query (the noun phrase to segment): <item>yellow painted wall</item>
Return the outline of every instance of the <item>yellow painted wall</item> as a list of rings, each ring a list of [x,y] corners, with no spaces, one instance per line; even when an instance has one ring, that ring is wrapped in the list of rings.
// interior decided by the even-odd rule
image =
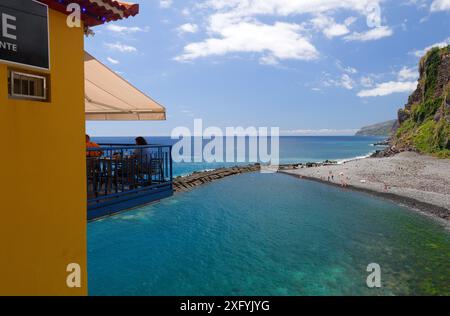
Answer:
[[[86,246],[86,200],[85,161],[84,78],[83,54],[84,38],[83,31],[80,27],[71,29],[66,26],[66,16],[50,9],[51,76],[51,102],[47,103],[8,99],[7,74],[8,65],[0,62],[0,136],[1,142],[0,169],[0,295],[87,295]],[[79,263],[82,268],[82,289],[71,289],[66,286],[66,266],[70,263]]]

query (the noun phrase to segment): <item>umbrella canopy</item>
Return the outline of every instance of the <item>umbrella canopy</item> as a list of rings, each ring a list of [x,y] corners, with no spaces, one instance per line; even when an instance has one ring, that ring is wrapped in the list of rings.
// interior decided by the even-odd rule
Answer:
[[[140,91],[89,54],[85,52],[85,108],[86,120],[95,121],[128,121],[151,120],[166,120],[166,111],[164,107]]]

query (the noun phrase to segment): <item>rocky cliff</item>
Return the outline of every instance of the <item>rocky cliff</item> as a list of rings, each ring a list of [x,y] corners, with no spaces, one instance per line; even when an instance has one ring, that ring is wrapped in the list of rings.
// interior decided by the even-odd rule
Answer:
[[[395,131],[395,127],[397,122],[397,120],[393,120],[389,121],[364,127],[359,130],[356,134],[356,136],[382,136],[391,137]]]
[[[407,150],[415,150],[420,152],[433,154],[444,157],[450,157],[450,46],[441,49],[437,48],[432,49],[421,59],[419,68],[420,72],[418,87],[409,98],[408,102],[405,107],[398,112],[398,128],[394,135],[392,142],[395,149],[400,151]]]

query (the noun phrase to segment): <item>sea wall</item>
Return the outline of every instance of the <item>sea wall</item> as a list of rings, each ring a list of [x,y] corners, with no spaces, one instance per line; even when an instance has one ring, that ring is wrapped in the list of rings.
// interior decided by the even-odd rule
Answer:
[[[261,167],[258,163],[254,165],[242,166],[237,166],[230,168],[223,168],[210,171],[196,172],[191,175],[184,177],[179,177],[175,178],[173,184],[175,192],[184,192],[194,188],[198,186],[231,176],[245,173],[261,171]]]
[[[258,172],[265,167],[258,164],[252,164],[254,165],[238,166],[227,168],[222,168],[209,171],[200,172],[196,172],[188,176],[181,176],[174,179],[173,186],[175,192],[184,192],[205,184],[231,176],[253,172]],[[288,164],[280,165],[278,169],[281,170],[292,170],[304,168],[310,168],[336,164],[336,162],[328,161],[321,163],[308,163]]]

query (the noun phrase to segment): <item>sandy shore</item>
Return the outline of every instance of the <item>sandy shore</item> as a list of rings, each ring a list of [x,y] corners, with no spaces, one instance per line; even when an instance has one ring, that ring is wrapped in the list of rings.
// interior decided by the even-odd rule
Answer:
[[[352,161],[338,165],[323,166],[312,168],[302,168],[294,170],[285,170],[280,172],[310,180],[319,181],[340,186],[344,185],[348,188],[366,192],[387,198],[443,219],[450,221],[450,160],[439,159],[410,152],[405,152],[395,156],[386,158],[368,158]]]

